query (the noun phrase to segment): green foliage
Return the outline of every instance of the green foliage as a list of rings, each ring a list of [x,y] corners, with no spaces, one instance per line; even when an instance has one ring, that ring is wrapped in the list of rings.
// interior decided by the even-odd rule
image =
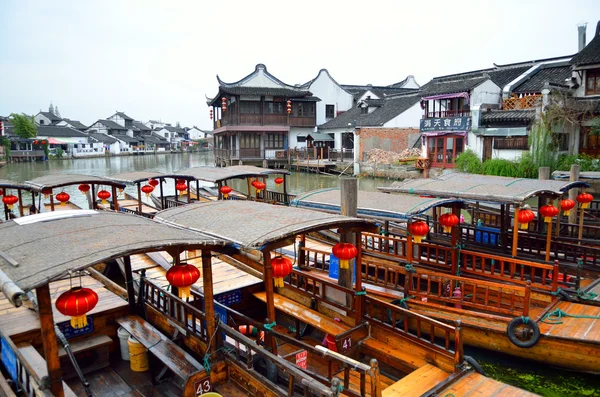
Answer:
[[[591,123],[591,133],[595,135],[600,135],[600,117],[597,117],[593,119]]]
[[[543,115],[534,126],[529,137],[530,151],[533,163],[536,168],[545,167],[550,167],[551,172],[555,169],[557,160],[556,153],[557,146],[553,139],[551,124],[546,117]]]
[[[14,127],[14,133],[18,136],[22,138],[33,138],[37,136],[37,127],[33,116],[30,116],[24,113],[18,114],[14,113],[10,115],[10,121]]]
[[[55,157],[60,159],[61,158],[63,157],[64,153],[63,149],[61,147],[57,147],[55,153]]]
[[[0,146],[3,146],[5,150],[4,151],[6,159],[8,160],[10,156],[11,143],[9,139],[8,138],[4,136],[0,136]]]
[[[475,174],[482,173],[482,162],[475,153],[470,148],[457,157],[455,164],[456,168],[463,172],[473,173]]]
[[[557,164],[557,170],[565,171],[569,171],[572,164],[580,164],[580,172],[591,171],[600,171],[600,159],[585,154],[575,155],[570,155],[564,154],[559,157]]]

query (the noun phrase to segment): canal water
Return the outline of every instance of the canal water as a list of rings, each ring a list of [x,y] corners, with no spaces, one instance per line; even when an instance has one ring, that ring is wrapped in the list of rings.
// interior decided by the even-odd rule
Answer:
[[[114,157],[8,164],[0,169],[0,178],[20,182],[49,174],[66,173],[86,174],[102,176],[132,171],[158,171],[168,173],[189,167],[214,165],[211,153],[185,153],[177,154]],[[547,397],[571,397],[587,396],[600,397],[600,376],[571,373],[516,358],[478,349],[471,349],[467,347],[466,354],[473,356],[483,367],[488,376]],[[288,193],[297,194],[321,188],[339,187],[340,181],[339,176],[334,176],[294,172],[288,178]],[[358,182],[360,190],[375,191],[377,187],[390,185],[393,181],[384,179],[361,178]],[[83,207],[87,205],[83,195],[73,186],[68,192],[75,203]],[[23,198],[28,200],[28,194]]]

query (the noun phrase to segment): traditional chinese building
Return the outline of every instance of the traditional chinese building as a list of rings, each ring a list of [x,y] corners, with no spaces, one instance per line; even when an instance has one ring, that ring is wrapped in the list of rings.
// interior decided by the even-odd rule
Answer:
[[[316,103],[320,100],[307,90],[284,83],[268,72],[265,65],[259,63],[253,72],[240,80],[232,83],[223,82],[218,76],[219,92],[214,98],[208,100],[209,116],[213,118],[214,128],[214,149],[216,162],[230,164],[241,159],[244,163],[262,164],[265,159],[269,165],[287,158],[287,149],[297,147],[298,137],[313,132],[316,125]]]

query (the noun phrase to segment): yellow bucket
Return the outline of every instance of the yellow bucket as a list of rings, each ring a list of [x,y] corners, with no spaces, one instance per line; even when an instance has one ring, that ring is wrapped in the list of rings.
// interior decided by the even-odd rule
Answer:
[[[139,372],[146,372],[149,368],[149,364],[148,359],[147,350],[141,343],[131,336],[130,336],[128,340],[128,344],[130,357],[130,367],[132,371]]]
[[[208,392],[210,393],[205,393],[200,395],[200,397],[223,397],[222,395],[214,392]]]

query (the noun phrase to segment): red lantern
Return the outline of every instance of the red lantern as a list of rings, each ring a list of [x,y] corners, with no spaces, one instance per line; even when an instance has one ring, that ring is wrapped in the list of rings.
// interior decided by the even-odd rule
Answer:
[[[569,199],[565,199],[560,202],[561,208],[562,212],[563,210],[564,215],[569,216],[571,209],[573,209],[576,205],[575,201]]]
[[[224,198],[227,199],[229,194],[232,192],[232,188],[226,185],[225,185],[220,188],[220,192],[222,193]]]
[[[558,209],[552,205],[548,204],[541,207],[540,206],[539,212],[544,218],[544,223],[548,223],[552,222],[553,217],[558,215]]]
[[[254,186],[256,190],[257,195],[258,194],[263,190],[266,188],[266,184],[260,181],[256,181],[256,184],[255,182]]]
[[[458,225],[459,221],[459,219],[455,214],[451,213],[445,213],[440,216],[439,221],[442,226],[443,226],[444,230],[444,232],[449,233],[454,226]]]
[[[281,185],[284,181],[284,179],[280,177],[277,178],[276,177],[274,181],[277,186]]]
[[[209,115],[211,121],[213,118],[213,110],[211,107],[209,110]]]
[[[426,222],[422,221],[415,221],[417,222],[412,222],[409,227],[409,232],[413,237],[415,243],[420,244],[423,238],[428,234],[429,230],[429,226]]]
[[[42,194],[43,194],[45,199],[47,199],[51,194],[52,196],[52,189],[44,189],[43,191],[42,189]]]
[[[107,200],[111,197],[111,193],[106,190],[101,190],[97,193],[98,199],[99,197],[102,201],[102,204],[106,205],[107,204],[108,204]]]
[[[288,100],[287,103],[287,113],[290,114],[292,110],[291,105],[291,100]]]
[[[42,144],[40,145],[46,145],[47,142],[44,140],[43,139],[40,143]]]
[[[70,323],[72,328],[76,329],[83,328],[88,325],[86,313],[91,312],[98,302],[98,295],[92,290],[88,288],[74,287],[59,296],[55,304],[58,311],[64,315],[71,317]]]
[[[349,262],[356,257],[358,253],[357,248],[353,244],[347,243],[337,243],[332,249],[332,253],[335,257],[339,259],[339,269],[349,269]]]
[[[80,184],[78,188],[84,195],[90,190],[90,185],[86,184]]]
[[[55,196],[57,201],[59,201],[61,206],[65,206],[68,201],[69,201],[70,197],[70,195],[69,194],[65,192],[61,192]]]
[[[40,142],[38,140],[34,140],[33,143],[34,144],[36,145]]]
[[[535,215],[532,210],[526,209],[522,209],[524,210],[519,211],[518,219],[518,223],[522,224],[521,225],[521,229],[523,230],[527,230],[528,228],[528,224],[535,219]]]
[[[583,192],[577,196],[577,201],[581,204],[581,208],[584,209],[589,208],[590,204],[593,200],[593,195],[589,194],[590,193]]]
[[[152,186],[153,187],[155,187],[159,185],[159,181],[155,179],[149,179],[148,184]]]
[[[288,276],[291,273],[293,265],[289,259],[279,256],[277,256],[271,260],[272,269],[273,273],[274,285],[275,287],[280,288],[284,287],[284,278]]]
[[[200,273],[199,269],[192,265],[188,264],[181,264],[179,265],[173,266],[167,271],[166,276],[167,279],[171,285],[178,288],[178,294],[181,299],[185,299],[191,296],[190,288],[200,277]]]
[[[176,184],[176,189],[177,191],[178,189],[180,197],[181,195],[182,197],[187,189],[187,184],[184,182],[182,181]]]
[[[147,198],[148,197],[150,196],[150,193],[152,193],[154,189],[154,187],[150,185],[145,185],[141,187],[141,191],[145,193]]]
[[[2,202],[7,206],[9,210],[12,210],[13,206],[19,201],[18,197],[13,195],[6,195],[2,198]]]
[[[221,99],[222,103],[222,110],[224,113],[227,109],[227,101],[226,97],[222,97]]]

